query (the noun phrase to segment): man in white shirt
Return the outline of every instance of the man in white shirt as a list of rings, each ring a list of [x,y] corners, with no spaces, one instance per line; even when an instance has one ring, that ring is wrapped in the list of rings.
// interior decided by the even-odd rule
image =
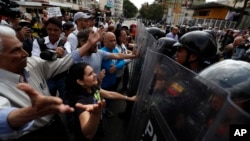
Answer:
[[[61,21],[58,19],[54,17],[52,18],[50,18],[46,21],[45,26],[48,34],[49,35],[41,39],[43,39],[44,40],[38,39],[37,39],[33,42],[32,55],[33,56],[40,57],[41,55],[41,58],[47,60],[51,60],[56,59],[56,57],[53,58],[52,55],[50,58],[50,55],[44,56],[49,53],[47,50],[48,49],[54,50],[56,53],[58,58],[61,58],[65,56],[66,54],[71,53],[70,45],[69,42],[65,41],[64,39],[60,38],[60,34],[62,33],[62,28]],[[65,82],[64,77],[65,79],[65,73],[62,73],[57,75],[52,78],[49,78],[49,80],[47,80],[47,82],[50,92],[53,96],[56,96],[57,94],[57,90],[59,93],[59,95],[62,99],[64,96]]]
[[[98,28],[95,26],[96,20],[94,16],[93,16],[89,19],[88,23],[90,28],[92,28],[92,31],[97,32]]]
[[[178,27],[175,26],[171,28],[171,33],[170,31],[167,35],[166,33],[166,37],[168,37],[174,39],[176,41],[180,40],[179,39],[178,34],[179,30]]]
[[[89,18],[91,18],[91,15],[86,13],[80,12],[76,12],[78,13],[75,13],[74,17],[74,21],[77,27],[76,27],[75,31],[74,31],[71,33],[69,35],[67,39],[68,43],[69,42],[71,46],[71,51],[75,50],[77,48],[78,44],[77,35],[80,30],[85,29],[89,27]]]
[[[62,27],[61,22],[59,19],[55,18],[50,18],[46,23],[46,28],[48,35],[49,36],[44,37],[44,44],[46,45],[46,49],[52,49],[56,51],[58,58],[60,58],[64,56],[66,54],[71,53],[70,45],[69,42],[65,41],[63,47],[60,47],[58,46],[61,39],[60,36],[62,32]],[[44,50],[40,48],[42,48],[39,44],[37,40],[34,40],[33,44],[33,48],[31,54],[32,52],[32,56],[35,56],[40,57],[41,51]]]
[[[0,95],[0,140],[6,140],[17,139],[20,137],[25,137],[21,139],[26,141],[30,140],[35,141],[55,141],[53,140],[67,141],[64,134],[60,133],[61,128],[52,127],[56,121],[53,115],[60,113],[73,112],[73,109],[68,106],[63,104],[62,100],[56,97],[51,97],[45,80],[66,70],[74,63],[80,62],[83,55],[102,37],[103,31],[99,31],[98,33],[92,33],[88,41],[80,48],[62,58],[55,61],[46,61],[36,57],[28,57],[28,53],[22,48],[22,43],[17,39],[15,31],[9,27],[0,25],[0,84],[1,88]],[[24,82],[32,86],[36,91],[29,89],[29,96],[20,90],[27,90],[27,86],[17,85],[21,82]]]

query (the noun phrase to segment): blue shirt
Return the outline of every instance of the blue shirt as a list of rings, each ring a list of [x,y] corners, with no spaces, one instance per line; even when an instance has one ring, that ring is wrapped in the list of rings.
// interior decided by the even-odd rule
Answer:
[[[89,56],[83,56],[82,58],[82,62],[86,62],[87,63],[93,68],[94,72],[98,75],[101,70],[101,67],[102,61],[108,59],[108,58],[110,54],[111,53],[98,49],[96,53],[93,53]]]
[[[102,63],[101,68],[104,69],[105,69],[106,73],[105,72],[105,77],[103,79],[101,87],[105,89],[105,88],[115,85],[116,81],[116,72],[112,73],[109,73],[109,69],[110,69],[112,65],[115,65],[116,69],[122,69],[126,63],[123,59],[110,59],[106,60],[103,60]],[[114,53],[119,53],[119,52],[116,47],[112,50],[107,49],[109,48],[104,47],[100,49],[103,50],[107,52]]]
[[[177,34],[175,35],[171,32],[167,34],[166,33],[166,37],[168,37],[174,39],[176,41],[178,41],[178,35]]]

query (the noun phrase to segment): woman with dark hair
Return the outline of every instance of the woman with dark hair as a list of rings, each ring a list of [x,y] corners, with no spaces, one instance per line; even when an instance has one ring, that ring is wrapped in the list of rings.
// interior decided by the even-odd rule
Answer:
[[[93,72],[93,68],[86,63],[79,63],[75,64],[70,68],[66,77],[66,99],[69,104],[76,109],[72,116],[73,122],[74,132],[76,136],[76,140],[82,140],[80,141],[91,140],[99,140],[102,132],[100,127],[102,120],[102,112],[106,104],[104,99],[102,98],[115,99],[134,101],[136,96],[132,97],[128,97],[120,94],[116,92],[113,92],[101,89],[98,86],[97,75]],[[87,111],[80,108],[78,110],[79,105],[88,105],[93,103],[96,109],[92,111]]]
[[[119,84],[121,81],[122,79],[123,81],[123,82],[121,90],[119,90],[120,92],[127,91],[127,87],[129,78],[129,74],[128,63],[132,62],[131,61],[131,59],[125,59],[123,60],[127,63],[126,64],[123,69],[117,70],[116,75],[116,86],[114,87],[118,88]],[[128,45],[128,38],[126,30],[122,29],[116,29],[115,34],[117,41],[116,49],[117,48],[119,52],[119,53],[128,54],[128,53],[132,53],[131,51],[127,49],[126,45]]]

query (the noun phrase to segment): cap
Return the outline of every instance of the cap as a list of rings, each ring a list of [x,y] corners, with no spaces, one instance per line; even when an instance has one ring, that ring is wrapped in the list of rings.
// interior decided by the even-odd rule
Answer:
[[[23,19],[19,21],[18,25],[22,27],[27,26],[28,27],[32,27],[31,23],[29,22],[31,21],[23,20]]]
[[[82,18],[83,19],[88,19],[92,16],[86,13],[81,12],[77,12],[76,14],[75,12],[74,18],[74,22],[77,21],[77,20]]]
[[[24,15],[25,19],[30,20],[32,20],[32,18],[31,14],[27,13],[24,13]]]

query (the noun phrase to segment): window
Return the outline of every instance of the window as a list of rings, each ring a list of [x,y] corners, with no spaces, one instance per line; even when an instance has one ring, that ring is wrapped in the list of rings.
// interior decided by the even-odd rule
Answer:
[[[203,11],[199,11],[199,16],[209,16],[210,11],[209,10],[205,10]]]
[[[194,16],[209,16],[210,12],[209,10],[203,10],[201,11],[195,11],[193,15]]]

